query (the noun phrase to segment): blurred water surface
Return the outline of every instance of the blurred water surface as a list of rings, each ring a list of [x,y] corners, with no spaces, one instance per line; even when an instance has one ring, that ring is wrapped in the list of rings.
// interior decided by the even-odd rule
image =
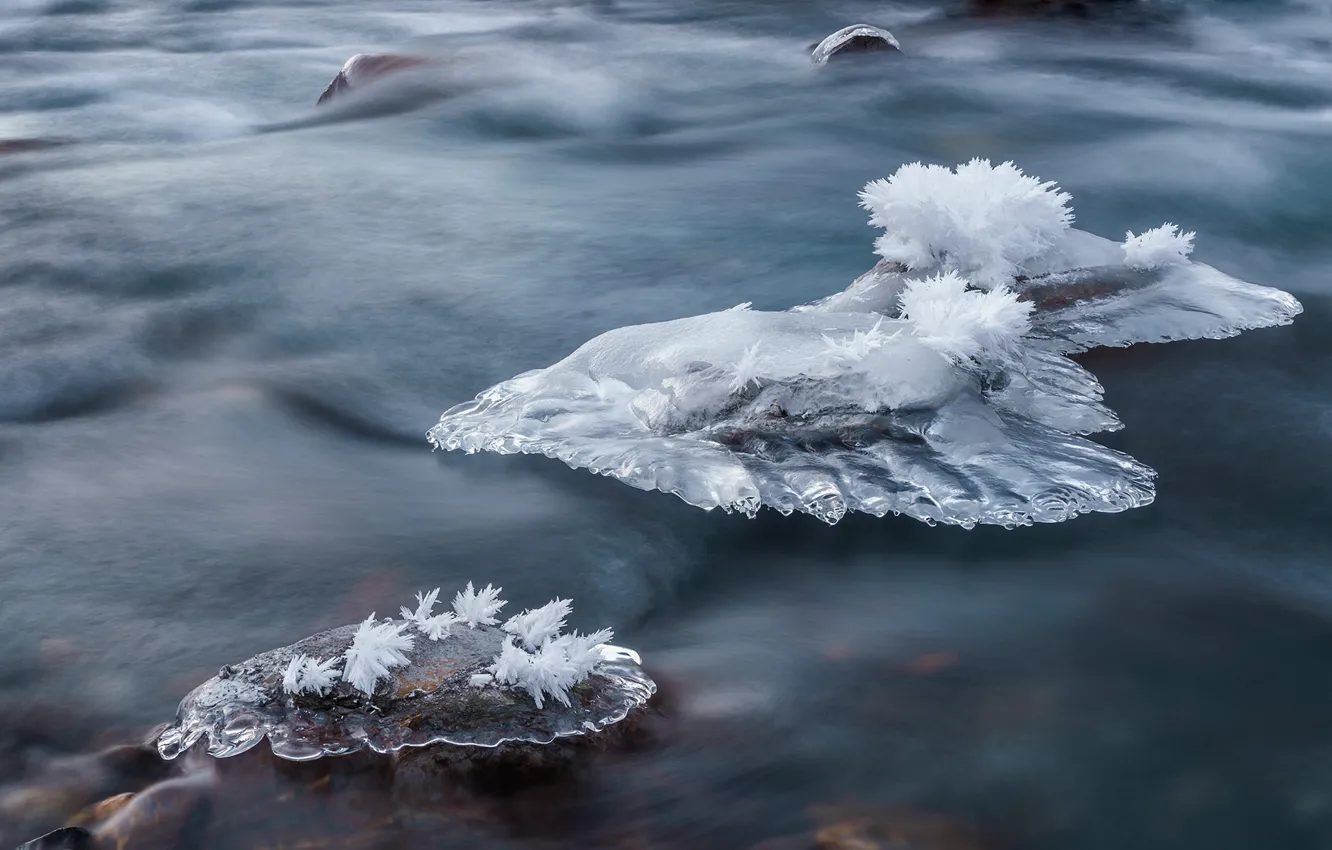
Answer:
[[[580,629],[609,624],[676,690],[677,738],[625,761],[583,791],[582,804],[634,820],[668,846],[738,848],[809,829],[821,804],[901,805],[969,824],[1000,846],[1095,849],[1332,847],[1332,451],[1332,7],[1325,2],[1194,2],[1172,21],[938,23],[933,5],[825,0],[398,0],[382,3],[215,0],[12,0],[0,9],[0,138],[66,138],[80,144],[0,157],[0,760],[8,789],[56,755],[171,717],[180,697],[221,665],[408,601],[415,589],[494,581],[518,607],[572,595]],[[807,517],[712,515],[538,458],[431,454],[422,436],[441,410],[514,373],[548,364],[603,330],[752,303],[775,310],[838,290],[873,262],[858,187],[914,159],[951,163],[977,156],[1009,160],[1072,191],[1080,227],[1112,237],[1172,220],[1198,232],[1196,257],[1237,276],[1294,291],[1308,310],[1293,327],[1223,340],[1088,354],[1127,430],[1107,440],[1161,471],[1156,505],[1034,529],[961,531],[855,516],[830,529]],[[449,58],[448,71],[393,84],[316,113],[312,103],[350,54],[408,50]],[[806,50],[828,32],[860,20],[893,29],[906,49],[813,71]],[[280,805],[244,828],[218,821],[209,847],[257,846]],[[0,844],[33,837],[0,823]],[[601,846],[573,829],[567,846]]]

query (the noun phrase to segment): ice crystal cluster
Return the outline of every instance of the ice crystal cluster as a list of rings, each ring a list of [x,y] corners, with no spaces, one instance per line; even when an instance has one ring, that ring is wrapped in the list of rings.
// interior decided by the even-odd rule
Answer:
[[[694,506],[754,514],[760,506],[810,513],[832,524],[851,511],[903,514],[931,523],[1020,525],[1064,520],[1091,511],[1115,512],[1147,504],[1154,498],[1153,469],[1086,436],[1121,427],[1095,377],[1066,356],[1095,347],[1234,336],[1243,330],[1289,324],[1303,309],[1289,293],[1241,281],[1190,258],[1195,235],[1169,223],[1116,242],[1074,228],[1070,194],[1009,164],[974,160],[954,168],[914,163],[864,187],[859,199],[882,234],[874,244],[882,260],[843,291],[785,311],[755,311],[746,303],[718,313],[617,329],[593,339],[556,364],[513,377],[446,411],[428,436],[434,447],[452,450],[542,454],[642,488],[672,493]]]
[[[477,591],[471,583],[454,597],[452,610],[435,614],[440,589],[417,594],[415,608],[403,606],[400,620],[377,621],[374,614],[361,623],[325,631],[297,643],[227,667],[182,700],[175,723],[159,736],[158,751],[172,759],[206,736],[211,755],[237,755],[267,736],[277,756],[298,760],[348,753],[366,746],[382,752],[440,742],[492,747],[507,741],[546,743],[556,738],[595,732],[621,720],[650,697],[655,688],[632,651],[608,645],[614,634],[606,628],[587,635],[563,632],[573,606],[564,598],[510,617],[502,626],[497,615],[506,603],[492,585]]]

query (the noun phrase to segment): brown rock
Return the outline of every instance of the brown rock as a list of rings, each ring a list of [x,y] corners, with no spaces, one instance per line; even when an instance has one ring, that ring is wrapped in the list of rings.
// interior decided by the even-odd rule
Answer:
[[[917,675],[926,675],[950,668],[957,664],[960,655],[955,651],[941,651],[920,656],[912,660],[907,667],[908,672]]]
[[[69,820],[69,826],[94,826],[107,820],[113,816],[132,801],[137,795],[133,792],[125,792],[105,799],[84,809]]]
[[[826,822],[811,834],[771,839],[754,846],[751,850],[993,850],[994,845],[984,841],[971,829],[945,817],[898,806],[878,808],[840,805],[814,808],[815,819]]]
[[[820,850],[985,850],[986,846],[972,830],[944,817],[903,807],[888,807],[881,810],[858,814],[838,808],[829,809],[824,815],[840,815],[849,817],[823,827],[815,833],[815,846]]]
[[[93,832],[95,850],[192,850],[202,844],[201,839],[210,817],[212,805],[208,795],[213,781],[212,775],[202,773],[156,784],[136,796]]]

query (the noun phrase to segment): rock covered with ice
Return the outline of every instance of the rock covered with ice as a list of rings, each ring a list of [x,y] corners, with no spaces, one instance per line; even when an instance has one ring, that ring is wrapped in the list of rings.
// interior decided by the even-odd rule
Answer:
[[[841,293],[782,312],[756,312],[743,305],[723,312],[609,331],[548,368],[523,373],[445,412],[428,437],[436,447],[471,452],[540,453],[644,489],[673,493],[692,505],[754,514],[760,506],[810,513],[833,524],[848,511],[903,514],[929,522],[1015,526],[1143,506],[1154,498],[1151,468],[1084,438],[1120,426],[1093,375],[1063,355],[1094,347],[1231,336],[1245,329],[1288,324],[1302,309],[1289,293],[1240,281],[1189,259],[1194,236],[1168,224],[1118,243],[1073,228],[1069,194],[1008,164],[976,160],[953,169],[913,164],[865,187],[860,199],[884,233],[875,244],[882,261]]]
[[[855,24],[836,31],[825,38],[812,50],[811,59],[815,65],[824,65],[836,56],[849,53],[884,51],[900,51],[900,45],[896,38],[888,30],[866,24]]]
[[[431,65],[433,61],[423,57],[399,54],[356,54],[347,60],[318,99],[316,105],[322,106],[347,92],[360,89],[386,76],[403,71]]]
[[[645,703],[656,690],[633,651],[607,644],[613,634],[607,628],[588,635],[562,633],[571,602],[559,599],[501,622],[495,615],[505,604],[493,586],[478,591],[470,584],[455,597],[451,612],[433,613],[439,590],[417,595],[417,608],[403,608],[403,619],[378,621],[373,614],[364,622],[321,632],[299,642],[226,667],[182,700],[175,722],[158,736],[157,747],[163,758],[173,759],[205,737],[209,754],[222,758],[244,752],[267,737],[276,756],[303,761],[368,748],[382,753],[439,743],[493,747],[510,742],[545,744],[559,738],[596,733],[620,721]]]

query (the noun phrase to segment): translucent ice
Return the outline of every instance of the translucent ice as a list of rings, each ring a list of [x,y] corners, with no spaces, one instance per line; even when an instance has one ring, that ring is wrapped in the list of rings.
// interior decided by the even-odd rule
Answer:
[[[480,617],[473,628],[456,628],[434,640],[429,607],[419,595],[419,616],[377,624],[373,620],[329,630],[223,669],[183,699],[174,724],[159,735],[158,748],[163,757],[171,760],[205,737],[209,754],[220,758],[245,752],[267,737],[276,756],[297,761],[349,753],[368,747],[381,753],[437,743],[491,747],[510,741],[546,744],[557,738],[594,733],[620,721],[650,698],[656,689],[632,651],[608,645],[609,629],[589,635],[558,634],[561,624],[542,621],[542,646],[534,653],[514,645],[510,634]],[[499,601],[495,593],[471,612],[482,612]],[[559,610],[567,613],[568,600],[557,600]],[[411,647],[403,647],[407,635],[416,637]]]
[[[898,41],[889,31],[866,24],[855,24],[832,33],[815,46],[811,55],[812,62],[816,65],[824,65],[838,54],[861,52],[886,51],[897,51],[901,49]]]
[[[780,313],[741,308],[668,322],[621,328],[599,336],[553,366],[516,376],[445,412],[428,437],[436,447],[474,452],[540,453],[635,486],[674,493],[692,505],[754,514],[763,504],[785,513],[804,511],[833,524],[850,510],[968,526],[1060,521],[1090,511],[1119,511],[1151,502],[1153,470],[1081,436],[1120,427],[1093,375],[1062,355],[1096,346],[1230,336],[1245,329],[1289,323],[1302,308],[1288,293],[1242,282],[1188,259],[1193,237],[1169,224],[1119,243],[1073,229],[1069,195],[1009,165],[975,161],[954,169],[913,165],[866,187],[861,197],[874,223],[889,229],[875,244],[884,259],[842,293]]]

